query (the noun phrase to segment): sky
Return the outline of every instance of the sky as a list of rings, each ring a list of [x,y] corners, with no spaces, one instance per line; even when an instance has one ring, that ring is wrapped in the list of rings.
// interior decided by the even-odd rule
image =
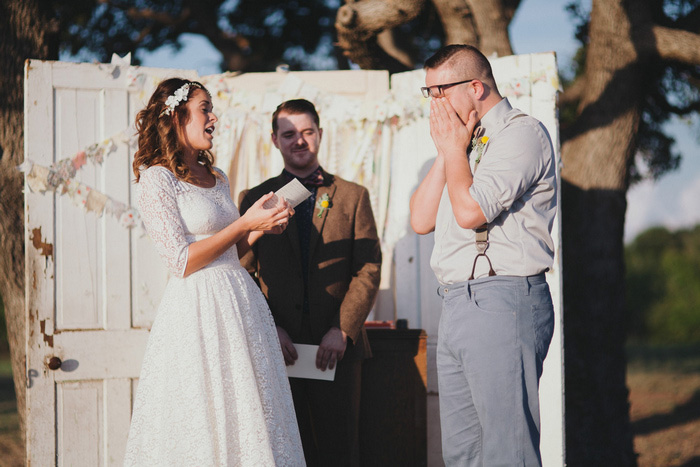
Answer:
[[[700,223],[700,161],[698,150],[700,143],[698,122],[694,126],[676,119],[667,126],[667,131],[677,140],[676,150],[684,155],[679,169],[662,177],[659,181],[645,181],[632,186],[628,192],[628,206],[625,227],[625,242],[631,241],[640,233],[653,226],[663,225],[671,229],[687,228]],[[575,40],[573,21],[564,7],[572,0],[523,0],[510,27],[511,42],[516,54],[555,51],[560,70],[567,69],[578,46]],[[166,47],[151,53],[138,53],[144,66],[196,69],[200,76],[219,73],[220,54],[202,36],[188,35],[184,41],[184,47],[179,51]],[[591,0],[582,0],[583,7],[589,11]]]

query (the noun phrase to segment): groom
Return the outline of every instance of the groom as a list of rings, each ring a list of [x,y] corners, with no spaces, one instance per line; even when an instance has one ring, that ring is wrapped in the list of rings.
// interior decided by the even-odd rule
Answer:
[[[371,356],[366,334],[363,324],[375,300],[380,280],[381,251],[367,189],[326,172],[320,166],[317,158],[322,134],[315,106],[307,100],[295,99],[280,104],[272,116],[272,141],[281,152],[284,162],[283,173],[240,195],[241,215],[262,195],[279,189],[294,178],[298,178],[313,195],[298,206],[283,234],[263,236],[241,260],[244,267],[254,275],[267,299],[275,321],[286,365],[292,365],[298,356],[293,343],[319,345],[315,365],[322,370],[337,368],[334,382],[292,378],[290,383],[306,459],[309,466],[359,466],[359,409],[362,360]]]

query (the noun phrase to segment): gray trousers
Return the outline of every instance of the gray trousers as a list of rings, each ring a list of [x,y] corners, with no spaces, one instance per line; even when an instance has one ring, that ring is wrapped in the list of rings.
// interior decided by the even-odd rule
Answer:
[[[542,463],[539,449],[540,427],[538,389],[539,380],[554,328],[554,314],[550,291],[543,274],[526,277],[504,276],[488,277],[440,287],[438,291],[443,298],[443,308],[439,326],[437,354],[437,361],[443,457],[446,466],[538,466]]]

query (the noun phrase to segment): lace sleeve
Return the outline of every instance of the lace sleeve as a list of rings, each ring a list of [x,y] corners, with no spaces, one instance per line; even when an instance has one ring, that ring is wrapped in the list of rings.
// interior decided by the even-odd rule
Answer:
[[[188,247],[176,197],[174,176],[166,169],[153,167],[141,172],[139,185],[138,206],[147,231],[170,272],[178,277],[183,277],[188,259]]]

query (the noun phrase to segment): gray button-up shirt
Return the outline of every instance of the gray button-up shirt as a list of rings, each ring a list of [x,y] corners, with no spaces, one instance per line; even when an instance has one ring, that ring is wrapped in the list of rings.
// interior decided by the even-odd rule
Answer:
[[[556,162],[552,144],[547,131],[541,122],[512,107],[506,98],[482,116],[481,125],[489,139],[484,149],[469,192],[479,205],[489,224],[489,246],[486,252],[497,275],[528,276],[544,272],[552,266],[554,251],[551,229],[556,211]],[[461,228],[455,219],[448,193],[445,186],[438,210],[435,229],[435,244],[431,259],[431,265],[440,283],[451,284],[468,280],[477,253],[474,230]],[[488,276],[488,261],[479,257],[474,278]],[[475,151],[470,156],[470,166],[474,172]]]

